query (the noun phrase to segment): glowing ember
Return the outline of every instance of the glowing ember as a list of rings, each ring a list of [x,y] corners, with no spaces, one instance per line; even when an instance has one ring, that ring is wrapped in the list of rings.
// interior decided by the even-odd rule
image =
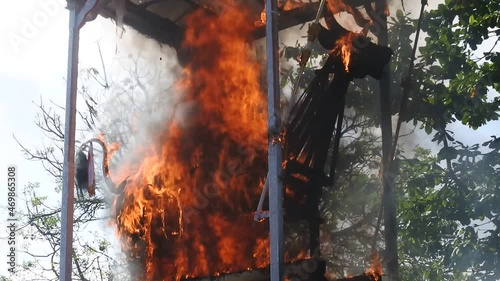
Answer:
[[[263,8],[265,9],[261,12],[260,16],[260,20],[262,24],[266,24],[266,7]]]
[[[140,148],[136,153],[141,159],[122,167],[120,173],[122,177],[131,176],[123,195],[116,199],[116,220],[124,251],[128,253],[132,264],[137,264],[141,267],[134,280],[177,280],[187,276],[204,276],[265,266],[269,260],[267,224],[252,224],[253,212],[257,204],[267,170],[267,156],[266,111],[265,100],[260,87],[260,65],[253,55],[250,43],[252,26],[247,23],[248,16],[243,11],[234,9],[225,11],[217,17],[198,11],[191,15],[186,22],[184,47],[191,52],[191,60],[178,87],[184,94],[181,107],[185,109],[183,118],[175,118],[151,136],[152,145]]]

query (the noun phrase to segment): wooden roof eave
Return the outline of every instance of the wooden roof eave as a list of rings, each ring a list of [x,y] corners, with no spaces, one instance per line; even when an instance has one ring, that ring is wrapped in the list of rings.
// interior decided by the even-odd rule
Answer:
[[[184,27],[170,20],[150,11],[155,1],[146,3],[150,5],[138,5],[127,0],[126,7],[127,12],[125,15],[123,21],[124,24],[136,30],[140,33],[161,43],[172,47],[176,50],[180,48],[183,39]],[[313,3],[307,3],[295,9],[280,12],[278,27],[282,30],[314,20],[320,2]],[[104,0],[99,11],[100,16],[114,20],[116,15],[114,8],[110,1]],[[255,28],[254,35],[254,39],[257,40],[265,37],[265,26],[264,24]],[[85,0],[78,0],[83,4]],[[248,24],[254,24],[252,21]]]

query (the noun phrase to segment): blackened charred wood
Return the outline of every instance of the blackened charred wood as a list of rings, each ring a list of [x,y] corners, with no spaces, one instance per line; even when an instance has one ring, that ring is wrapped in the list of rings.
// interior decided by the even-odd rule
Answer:
[[[311,187],[310,183],[299,178],[293,175],[287,173],[285,176],[285,182],[287,185],[287,189],[288,189],[298,196],[304,195],[308,194],[308,191]]]
[[[295,117],[287,128],[286,143],[286,153],[287,157],[294,157],[298,159],[306,159],[300,162],[314,170],[320,170],[324,169],[326,161],[326,157],[335,126],[338,114],[343,108],[343,97],[351,80],[350,75],[342,74],[341,70],[335,76],[328,88],[321,87],[317,85],[312,85],[306,91],[308,96],[311,100],[304,98],[308,103],[300,103],[301,109],[296,111],[303,114]],[[319,81],[312,81],[316,83]]]
[[[329,57],[321,69],[317,70],[313,79],[309,85],[299,98],[296,103],[292,108],[290,115],[292,119],[287,127],[287,131],[295,129],[299,127],[297,124],[303,120],[307,120],[304,116],[305,112],[309,107],[312,101],[316,96],[310,93],[315,93],[322,92],[326,88],[328,84],[328,80],[330,72],[333,67],[334,63],[333,59]]]
[[[318,221],[318,223],[323,223],[316,210],[319,207],[315,206],[310,206],[310,204],[299,202],[295,200],[285,197],[284,202],[284,207],[286,211],[285,214],[285,221],[288,222],[306,221],[309,222]]]
[[[324,260],[313,258],[287,263],[285,266],[285,276],[287,276],[290,281],[324,281],[328,280],[324,277],[326,270],[326,265]],[[185,278],[180,280],[185,281],[270,281],[269,272],[269,267],[264,268],[224,274],[220,274],[219,276],[215,276],[191,278]]]
[[[311,84],[311,88],[305,90],[312,93],[307,96],[307,97],[303,103],[301,103],[301,107],[298,113],[292,121],[287,130],[287,136],[292,136],[294,137],[289,137],[291,142],[290,147],[296,148],[290,151],[294,156],[298,156],[308,140],[311,136],[312,126],[309,126],[313,123],[317,111],[323,106],[321,103],[326,94],[325,91],[325,87],[326,81],[321,81],[321,76],[320,78],[311,82],[317,84]]]
[[[313,147],[316,147],[315,160],[315,164],[314,169],[324,169],[327,156],[328,152],[335,127],[338,115],[344,108],[344,97],[352,78],[344,72],[340,71],[335,74],[334,79],[327,90],[330,94],[328,99],[324,103],[332,107],[326,108],[319,112],[318,115],[317,120],[321,122],[321,126],[315,134],[316,137],[314,141]]]
[[[340,141],[342,136],[342,129],[344,116],[345,104],[345,97],[344,95],[342,102],[344,105],[338,115],[337,120],[336,130],[334,138],[333,150],[332,159],[330,166],[330,176],[331,184],[335,189],[335,180],[336,170],[338,159],[340,145]]]
[[[328,67],[323,73],[319,72],[309,87],[302,96],[295,110],[302,114],[294,116],[290,125],[295,125],[287,127],[286,146],[286,155],[291,156],[285,168],[285,182],[288,189],[294,192],[285,196],[285,220],[290,221],[305,220],[309,222],[309,248],[311,256],[320,255],[319,248],[319,232],[321,221],[318,207],[322,189],[327,181],[324,171],[331,139],[338,119],[342,118],[345,102],[345,95],[352,77],[344,72],[344,68],[336,68],[333,81],[326,87],[317,83],[326,83],[328,80],[322,80],[317,76],[328,75],[333,66],[334,57],[330,56],[327,62]]]
[[[75,174],[76,182],[76,186],[80,196],[83,196],[83,192],[84,190],[88,192],[89,183],[88,182],[88,174],[89,176],[88,169],[88,160],[86,154],[81,151],[77,153],[76,162],[76,170]]]
[[[172,21],[147,10],[146,7],[132,3],[132,1],[126,1],[126,8],[127,12],[124,16],[123,22],[148,38],[152,38],[163,44],[170,46],[176,49],[180,48],[183,37],[183,28]],[[113,19],[115,17],[116,13],[112,6],[107,6],[102,8],[99,13],[104,17]],[[84,2],[83,0],[78,2]]]
[[[289,195],[289,196],[297,198],[297,200],[300,200],[306,196],[309,197],[314,197],[312,196],[318,197],[321,190],[320,187],[326,183],[326,177],[321,171],[317,176],[313,176],[311,181],[305,181],[300,178],[298,178],[294,175],[286,174],[285,179],[285,183],[287,184],[287,188],[294,196]]]
[[[308,166],[305,165],[301,163],[296,160],[291,160],[287,161],[285,169],[286,169],[287,173],[291,175],[295,174],[299,174],[307,178],[310,178],[314,172],[314,170]]]
[[[329,29],[326,28],[320,25],[320,29],[318,37],[319,42],[325,49],[334,50],[337,46],[337,41],[350,34],[351,42],[353,49],[351,53],[350,62],[348,66],[349,70],[349,74],[355,78],[363,78],[369,75],[379,80],[382,78],[384,68],[389,62],[393,54],[392,49],[372,43],[369,38],[360,34],[355,34],[346,30],[333,18],[327,22]],[[342,62],[341,58],[337,58],[336,64],[337,68],[342,66]]]
[[[287,138],[290,140],[289,155],[291,154],[298,158],[305,158],[304,163],[312,168],[313,166],[311,162],[312,158],[311,157],[314,152],[315,147],[313,146],[315,135],[322,127],[322,122],[328,120],[322,120],[318,117],[321,112],[326,110],[329,111],[329,106],[333,106],[329,101],[331,94],[323,90],[318,93],[312,93],[313,100],[307,107],[303,115],[303,118],[298,122],[296,122],[296,128],[290,128],[290,134],[287,134]]]

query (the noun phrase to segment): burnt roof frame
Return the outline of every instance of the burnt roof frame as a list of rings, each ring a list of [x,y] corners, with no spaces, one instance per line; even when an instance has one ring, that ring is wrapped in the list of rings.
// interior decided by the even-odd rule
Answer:
[[[164,2],[168,2],[170,0],[153,0],[139,4],[136,4],[129,0],[125,0],[127,13],[125,15],[123,21],[124,25],[134,29],[148,38],[155,40],[160,43],[171,47],[177,50],[181,47],[184,31],[184,26],[160,15],[154,12],[154,5]],[[286,11],[279,11],[278,26],[279,31],[295,26],[303,24],[314,20],[317,10],[319,6],[319,2],[305,2],[302,6]],[[100,0],[98,14],[105,18],[114,20],[116,16],[116,12],[110,0]],[[254,28],[253,38],[257,40],[265,37],[265,23]],[[203,6],[194,0],[179,0],[192,6],[192,9],[183,15],[184,16],[193,11]],[[76,0],[79,6],[83,6],[86,0]],[[86,20],[89,21],[94,20],[97,14],[94,14]],[[260,0],[253,0],[257,2],[264,2]],[[215,12],[208,9],[205,9],[209,12]],[[252,21],[248,24],[254,24]]]

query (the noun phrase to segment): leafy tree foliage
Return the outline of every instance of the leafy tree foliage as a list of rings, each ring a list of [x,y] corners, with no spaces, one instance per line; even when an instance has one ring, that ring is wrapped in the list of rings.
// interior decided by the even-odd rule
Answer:
[[[485,40],[489,40],[496,46],[500,32],[498,11],[500,3],[496,1],[446,1],[446,4],[440,4],[437,9],[426,13],[423,28],[428,35],[425,39],[425,46],[420,48],[421,57],[418,66],[418,72],[414,89],[414,96],[411,103],[408,118],[423,122],[425,128],[428,133],[433,129],[437,131],[443,131],[446,125],[457,120],[475,129],[492,120],[498,120],[500,103],[500,97],[489,97],[488,90],[500,90],[500,81],[499,77],[500,61],[499,53],[492,48],[484,51],[478,56],[478,51],[474,52]]]
[[[404,280],[498,280],[500,273],[498,252],[500,248],[499,223],[499,210],[497,205],[499,193],[499,141],[495,136],[478,144],[467,145],[456,139],[456,134],[446,129],[448,125],[458,121],[474,130],[499,117],[500,98],[497,93],[500,88],[498,52],[494,51],[499,39],[499,1],[456,1],[450,0],[425,14],[423,29],[427,34],[424,45],[419,49],[420,55],[406,121],[419,122],[428,134],[433,134],[433,141],[443,146],[437,155],[433,156],[428,149],[416,149],[414,158],[401,161],[399,185],[400,202],[399,206],[401,229],[400,244],[403,257]],[[483,45],[486,39],[494,48]]]

